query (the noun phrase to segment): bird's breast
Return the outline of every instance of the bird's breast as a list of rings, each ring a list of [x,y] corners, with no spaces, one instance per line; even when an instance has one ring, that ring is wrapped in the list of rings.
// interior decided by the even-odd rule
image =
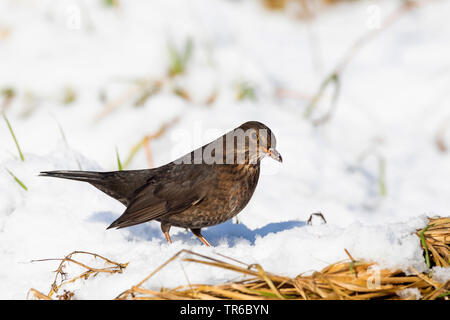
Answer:
[[[227,221],[236,215],[247,205],[253,194],[259,178],[260,169],[258,164],[250,165],[218,165],[214,170],[214,178],[210,180],[210,185],[204,199],[183,212],[169,216],[162,220],[175,226],[191,228],[200,228],[215,225]]]
[[[253,194],[259,178],[259,165],[224,165],[218,172],[215,188],[211,189],[209,196],[217,201],[218,208],[222,211],[224,222],[237,214],[247,205]]]

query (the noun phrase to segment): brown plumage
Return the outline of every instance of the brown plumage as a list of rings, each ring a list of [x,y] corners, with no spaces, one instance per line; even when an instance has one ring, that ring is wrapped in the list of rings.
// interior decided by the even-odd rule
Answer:
[[[251,198],[258,182],[260,171],[260,160],[267,155],[281,162],[281,157],[277,151],[275,138],[268,127],[261,123],[253,121],[247,122],[212,142],[172,162],[154,169],[107,172],[69,171],[55,171],[41,172],[41,176],[50,176],[87,182],[124,204],[127,208],[121,216],[107,228],[123,228],[154,220],[161,222],[161,228],[170,243],[169,231],[171,226],[189,228],[204,244],[210,245],[201,234],[201,228],[222,223],[236,215],[245,207]]]

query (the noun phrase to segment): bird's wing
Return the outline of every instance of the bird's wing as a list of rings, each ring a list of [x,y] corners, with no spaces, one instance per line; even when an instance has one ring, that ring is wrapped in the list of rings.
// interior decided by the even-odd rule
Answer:
[[[207,167],[202,167],[195,165],[177,165],[170,168],[159,176],[155,177],[136,191],[124,213],[108,228],[116,227],[121,228],[130,226],[156,219],[169,214],[178,213],[200,202],[205,198],[207,190],[211,187],[210,185],[213,175]]]

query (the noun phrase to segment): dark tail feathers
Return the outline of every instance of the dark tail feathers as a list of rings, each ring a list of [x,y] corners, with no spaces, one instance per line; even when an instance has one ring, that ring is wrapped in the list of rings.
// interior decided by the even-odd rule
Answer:
[[[89,183],[103,192],[119,201],[127,206],[133,195],[136,190],[146,184],[149,179],[154,175],[152,170],[133,170],[123,171],[103,172],[81,171],[70,171],[62,170],[60,171],[49,171],[41,172],[40,176],[54,177],[80,181]]]

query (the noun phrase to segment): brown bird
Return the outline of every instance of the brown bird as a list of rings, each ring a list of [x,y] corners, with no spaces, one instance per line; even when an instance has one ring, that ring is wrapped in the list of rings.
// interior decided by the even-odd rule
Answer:
[[[123,228],[154,220],[159,221],[167,241],[171,243],[169,232],[171,226],[189,228],[205,245],[210,246],[209,242],[201,235],[201,228],[216,225],[226,221],[238,214],[247,205],[254,192],[260,175],[260,162],[263,157],[268,156],[282,163],[281,156],[276,149],[276,140],[270,129],[260,122],[252,121],[246,123],[215,140],[170,163],[154,169],[105,172],[73,171],[53,171],[41,172],[40,175],[88,182],[108,195],[118,200],[127,207],[123,214],[107,228]]]

